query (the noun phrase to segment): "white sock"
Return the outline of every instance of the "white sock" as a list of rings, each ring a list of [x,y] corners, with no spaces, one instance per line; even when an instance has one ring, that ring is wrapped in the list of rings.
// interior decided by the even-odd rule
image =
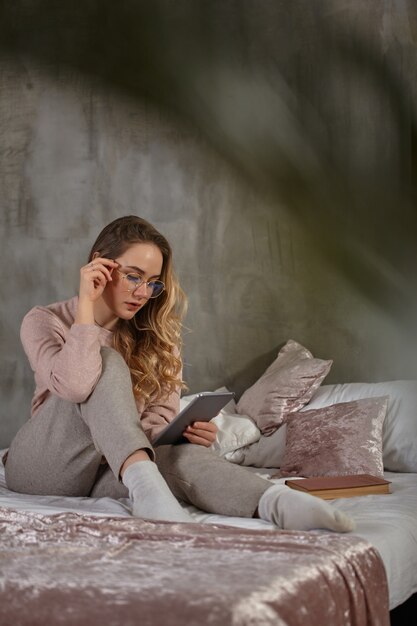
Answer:
[[[148,519],[191,523],[195,521],[181,506],[172,493],[163,477],[160,473],[155,463],[149,460],[132,463],[125,471],[122,478],[123,483],[129,489],[129,496],[132,501],[133,507],[132,516]]]
[[[260,518],[274,523],[282,529],[302,530],[319,529],[328,529],[340,532],[347,532],[355,529],[355,522],[350,516],[334,508],[327,502],[315,496],[294,490],[285,485],[274,485],[265,491],[259,500],[258,510]]]

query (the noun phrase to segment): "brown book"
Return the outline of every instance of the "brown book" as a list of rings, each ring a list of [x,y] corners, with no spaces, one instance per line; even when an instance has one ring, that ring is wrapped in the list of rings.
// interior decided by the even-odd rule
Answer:
[[[323,499],[331,499],[352,497],[364,495],[379,494],[390,494],[390,481],[367,474],[358,474],[356,475],[328,476],[308,478],[292,479],[286,480],[285,484],[291,488],[317,496]]]

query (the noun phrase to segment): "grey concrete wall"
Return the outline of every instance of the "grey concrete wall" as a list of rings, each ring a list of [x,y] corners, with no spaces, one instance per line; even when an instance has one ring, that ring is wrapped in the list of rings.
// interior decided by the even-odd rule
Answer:
[[[286,207],[251,185],[196,131],[145,102],[129,100],[61,67],[52,74],[40,70],[37,63],[25,57],[1,58],[0,67],[0,228],[2,259],[0,266],[0,446],[6,446],[20,425],[27,419],[34,382],[19,341],[19,326],[24,313],[35,304],[47,304],[76,294],[79,266],[84,263],[92,240],[106,223],[120,215],[134,213],[152,221],[170,240],[174,248],[176,268],[190,301],[185,338],[185,376],[192,391],[214,388],[225,384],[240,394],[267,366],[286,339],[297,339],[320,357],[335,359],[328,381],[379,380],[414,376],[415,359],[407,328],[347,281],[339,272],[321,257],[309,235]],[[368,14],[363,27],[382,52],[394,41],[397,46],[414,21],[403,13],[408,3],[379,3],[377,23]],[[362,113],[367,115],[368,100],[352,105],[359,86],[348,84],[345,107],[329,97],[329,114],[348,144],[352,144],[352,126]],[[360,131],[361,153],[368,148],[367,170],[371,169],[382,128],[374,122],[367,137]],[[258,9],[258,26],[267,19],[272,38],[274,6],[284,10],[286,3],[267,2],[265,15]],[[358,23],[361,2],[338,2]],[[410,77],[417,68],[417,60],[409,58]],[[359,147],[354,142],[350,147],[353,155]],[[398,158],[397,145],[390,158]]]

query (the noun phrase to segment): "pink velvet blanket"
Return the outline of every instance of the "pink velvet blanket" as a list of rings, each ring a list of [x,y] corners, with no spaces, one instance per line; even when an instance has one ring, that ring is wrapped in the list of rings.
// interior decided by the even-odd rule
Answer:
[[[46,516],[0,508],[0,625],[113,625],[168,626],[209,624],[213,626],[304,626],[308,624],[335,626],[389,626],[387,586],[384,567],[376,551],[365,541],[356,537],[330,533],[245,530],[217,525],[159,523],[130,518],[100,518],[69,513]]]

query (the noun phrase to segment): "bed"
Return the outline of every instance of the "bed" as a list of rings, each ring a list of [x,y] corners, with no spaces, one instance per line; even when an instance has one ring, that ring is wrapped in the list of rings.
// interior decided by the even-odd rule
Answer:
[[[4,468],[0,465],[0,501],[1,573],[0,624],[125,624],[158,625],[196,624],[268,626],[293,626],[309,624],[386,626],[391,623],[412,624],[414,620],[397,622],[393,619],[400,609],[416,599],[417,581],[417,393],[414,381],[339,385],[321,385],[321,380],[296,414],[298,419],[316,419],[317,412],[370,398],[385,399],[385,412],[380,434],[385,478],[391,482],[391,494],[336,499],[330,503],[355,517],[356,529],[350,533],[280,531],[260,519],[241,519],[208,514],[183,504],[199,524],[179,524],[132,519],[128,500],[34,496],[13,493],[5,487]],[[270,427],[271,411],[265,421],[249,415],[250,407],[242,395],[243,405],[228,405],[218,417],[219,435],[213,451],[276,483],[286,481],[281,471],[287,466],[291,421],[284,422],[270,436],[261,435],[261,427]],[[259,387],[254,390],[259,410]],[[264,399],[268,391],[263,387],[260,394]],[[337,421],[332,412],[332,428]],[[191,396],[181,399],[184,406]]]
[[[156,523],[131,519],[128,500],[25,496],[8,491],[0,473],[0,517],[2,577],[0,611],[0,624],[90,624],[109,619],[106,623],[134,624],[136,611],[141,613],[141,624],[303,624],[306,615],[315,615],[319,624],[387,624],[388,608],[393,609],[410,598],[417,589],[417,474],[385,474],[393,482],[390,497],[372,496],[337,500],[333,504],[355,516],[357,530],[346,535],[318,531],[304,532],[278,532],[265,521],[204,514],[190,506],[185,507],[202,525]],[[149,604],[157,599],[158,613],[154,615]],[[142,601],[145,588],[147,599]]]

